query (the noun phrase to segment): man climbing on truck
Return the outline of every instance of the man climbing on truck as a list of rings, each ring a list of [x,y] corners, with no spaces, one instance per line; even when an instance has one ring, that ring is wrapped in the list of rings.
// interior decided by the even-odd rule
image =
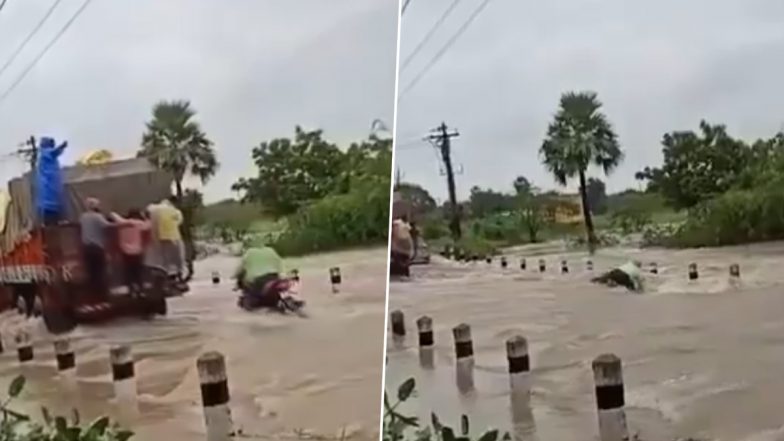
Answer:
[[[97,198],[90,197],[85,200],[86,211],[80,216],[82,251],[87,278],[91,296],[102,299],[106,299],[108,288],[106,277],[107,267],[106,249],[107,237],[106,229],[113,225],[104,215],[101,211],[100,202]]]

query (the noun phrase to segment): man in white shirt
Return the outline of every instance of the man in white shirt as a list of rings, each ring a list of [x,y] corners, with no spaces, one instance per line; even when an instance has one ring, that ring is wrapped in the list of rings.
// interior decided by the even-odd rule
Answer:
[[[644,289],[644,281],[641,270],[642,263],[638,261],[631,261],[593,279],[592,282],[602,284],[609,286],[624,286],[629,290],[635,292],[642,292]]]

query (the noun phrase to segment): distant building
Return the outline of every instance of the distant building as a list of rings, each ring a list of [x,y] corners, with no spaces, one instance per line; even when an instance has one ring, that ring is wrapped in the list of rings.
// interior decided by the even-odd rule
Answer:
[[[583,218],[581,198],[579,194],[552,194],[547,196],[544,203],[545,207],[544,211],[548,221],[559,224],[574,224],[583,222]]]

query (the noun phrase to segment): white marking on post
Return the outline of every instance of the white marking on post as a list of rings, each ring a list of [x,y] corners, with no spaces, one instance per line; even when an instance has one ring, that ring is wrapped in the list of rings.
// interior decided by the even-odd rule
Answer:
[[[199,357],[197,365],[201,386],[202,397],[207,435],[207,441],[230,441],[234,435],[233,425],[229,403],[230,399],[227,378],[225,359],[223,355],[217,352],[208,352]]]
[[[624,409],[625,403],[621,360],[613,354],[605,354],[596,358],[592,363],[596,392],[600,441],[629,441],[629,433]]]

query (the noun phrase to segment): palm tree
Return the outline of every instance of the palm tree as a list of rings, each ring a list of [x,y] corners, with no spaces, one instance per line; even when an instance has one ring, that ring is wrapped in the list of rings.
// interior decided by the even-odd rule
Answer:
[[[540,149],[544,165],[560,185],[565,186],[568,179],[579,177],[581,200],[589,248],[592,253],[597,243],[588,199],[586,172],[590,165],[601,167],[606,175],[611,173],[624,158],[617,137],[606,116],[599,111],[602,105],[595,92],[568,92],[561,96],[560,107],[548,128],[547,135]]]
[[[174,178],[176,187],[176,196],[181,200],[184,194],[182,182],[187,174],[195,175],[204,183],[216,174],[219,165],[217,161],[212,142],[208,139],[198,123],[194,120],[195,112],[188,101],[161,101],[153,107],[153,119],[146,124],[146,131],[143,136],[141,149],[139,155],[147,158],[158,167],[171,172]]]
[[[175,182],[177,198],[182,208],[185,194],[182,185],[185,176],[189,174],[198,177],[203,184],[216,174],[219,165],[211,142],[194,119],[195,113],[188,101],[160,101],[153,107],[153,119],[146,124],[146,131],[143,135],[141,149],[137,156],[148,158],[157,167],[172,173]],[[183,237],[186,248],[189,276],[193,273],[192,263],[195,251],[192,230],[192,211],[185,209],[184,214]]]

